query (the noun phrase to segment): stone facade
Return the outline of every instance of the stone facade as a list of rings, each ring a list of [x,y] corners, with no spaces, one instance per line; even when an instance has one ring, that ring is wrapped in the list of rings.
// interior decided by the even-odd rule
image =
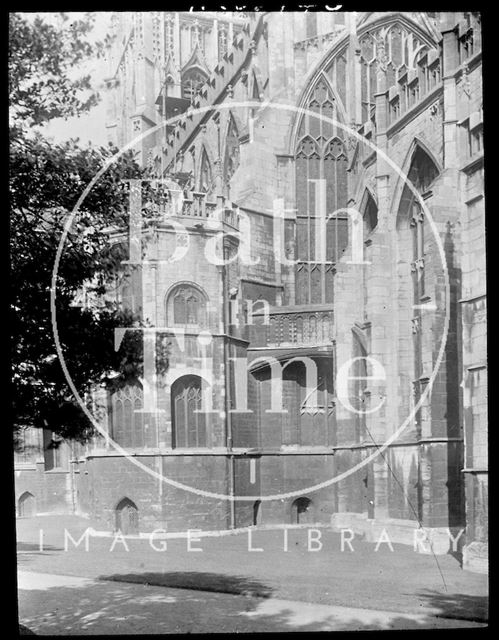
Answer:
[[[119,14],[112,20],[117,37],[109,64],[109,138],[120,146],[145,133],[134,146],[153,177],[171,179],[183,192],[178,207],[171,196],[159,206],[143,248],[146,261],[139,266],[141,283],[121,292],[122,299],[171,340],[168,367],[157,399],[157,415],[132,412],[145,402],[142,390],[110,400],[103,430],[133,455],[125,459],[105,436],[83,449],[72,445],[70,505],[109,524],[116,523],[116,508],[125,497],[135,505],[140,530],[236,527],[258,524],[318,522],[351,527],[374,537],[385,527],[394,540],[412,543],[414,530],[423,527],[441,551],[449,550],[449,536],[467,528],[460,540],[466,569],[487,570],[487,432],[485,247],[480,19],[475,13],[148,13]],[[281,368],[285,413],[270,412],[274,391],[269,357]],[[306,361],[317,369],[315,402],[306,403]],[[243,362],[248,411],[239,411],[239,363]],[[320,201],[333,216],[319,231]],[[209,248],[231,260],[224,267],[208,256]],[[170,338],[172,326],[185,331],[184,345]],[[201,401],[211,404],[211,413],[196,417]],[[384,375],[373,375],[373,361],[381,363]],[[167,262],[177,249],[184,252],[181,260]]]

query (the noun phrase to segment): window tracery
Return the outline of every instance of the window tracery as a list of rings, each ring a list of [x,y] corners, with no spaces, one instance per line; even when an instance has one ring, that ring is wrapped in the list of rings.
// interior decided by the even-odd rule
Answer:
[[[202,87],[205,83],[208,77],[204,72],[197,68],[191,68],[184,73],[182,79],[182,97],[189,100],[192,104],[197,95],[199,94]]]
[[[201,411],[202,405],[202,396],[201,377],[194,375],[187,375],[178,379],[173,383],[171,391],[172,415],[172,447],[206,447],[207,443],[206,434],[206,414]]]
[[[321,76],[310,94],[306,108],[310,113],[304,114],[299,127],[298,141],[295,152],[297,218],[296,223],[297,253],[298,262],[295,273],[296,295],[297,304],[332,302],[334,263],[340,259],[347,245],[348,239],[348,220],[345,214],[338,211],[347,207],[347,155],[342,134],[331,120],[337,118],[335,100],[326,79]],[[319,188],[325,188],[325,213],[329,215],[338,212],[326,225],[326,250],[325,261],[317,251],[317,217],[321,214],[318,208]]]
[[[184,326],[188,325],[201,326],[206,323],[206,301],[205,297],[201,291],[195,287],[187,284],[183,284],[176,287],[170,294],[167,301],[167,312],[168,322],[173,323],[174,326]]]
[[[375,106],[375,95],[378,91],[377,74],[380,67],[386,71],[386,89],[401,83],[404,95],[402,97],[402,110],[408,108],[423,92],[418,83],[413,86],[406,82],[408,71],[415,71],[413,81],[418,80],[417,61],[422,59],[429,49],[428,44],[424,42],[403,24],[396,23],[365,34],[360,38],[361,86],[362,118],[363,123],[370,120]],[[432,73],[436,71],[432,66]]]
[[[155,446],[156,442],[155,431],[152,424],[145,420],[145,415],[142,411],[143,405],[143,393],[142,388],[138,385],[127,385],[114,393],[112,397],[112,437],[116,443],[125,448],[139,448]]]
[[[427,243],[425,231],[425,216],[420,201],[406,184],[402,193],[398,219],[399,239],[402,249],[412,256],[410,263],[410,277],[412,281],[412,292],[407,297],[407,304],[412,306],[412,317],[410,317],[413,337],[413,361],[412,372],[414,399],[415,406],[417,406],[422,395],[427,381],[424,377],[423,336],[425,316],[423,314],[423,305],[428,299],[427,282],[428,278],[426,260]],[[418,145],[412,158],[408,174],[409,179],[419,194],[428,194],[430,186],[440,173],[430,156]],[[415,415],[417,427],[419,434],[421,429],[421,409]]]

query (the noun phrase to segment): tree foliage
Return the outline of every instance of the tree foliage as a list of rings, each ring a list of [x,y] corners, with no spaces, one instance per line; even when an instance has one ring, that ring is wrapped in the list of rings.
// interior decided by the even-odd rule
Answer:
[[[67,117],[85,112],[95,103],[95,96],[83,98],[81,93],[90,87],[88,76],[72,80],[68,73],[73,66],[102,51],[102,45],[92,45],[88,39],[92,23],[91,18],[70,22],[66,18],[59,29],[38,18],[28,20],[19,14],[11,14],[9,77],[11,109],[10,173],[11,249],[12,402],[15,429],[32,426],[48,428],[60,435],[86,439],[93,429],[69,388],[56,351],[50,307],[51,280],[57,251],[66,221],[86,187],[117,150],[110,147],[82,148],[73,140],[58,145],[46,140],[39,132],[33,135],[32,127],[55,117]],[[132,277],[131,268],[125,273],[122,266],[128,255],[127,243],[111,241],[110,230],[126,230],[128,226],[128,180],[143,175],[131,151],[112,163],[85,198],[71,225],[62,253],[57,277],[56,296],[57,333],[70,375],[80,395],[84,396],[97,386],[112,389],[142,376],[142,334],[128,331],[120,351],[114,351],[114,328],[141,325],[139,316],[118,306],[113,290],[123,278]],[[81,303],[82,291],[92,300],[91,304]]]
[[[8,60],[10,111],[11,126],[17,129],[42,124],[53,118],[74,116],[84,113],[97,104],[98,96],[92,88],[90,74],[72,76],[79,65],[95,56],[102,56],[110,40],[109,36],[105,42],[92,42],[89,38],[92,31],[94,19],[93,14],[87,14],[83,19],[71,19],[64,13],[58,14],[60,25],[52,24],[42,17],[37,15],[30,19],[18,13],[10,13],[9,18],[9,56]]]

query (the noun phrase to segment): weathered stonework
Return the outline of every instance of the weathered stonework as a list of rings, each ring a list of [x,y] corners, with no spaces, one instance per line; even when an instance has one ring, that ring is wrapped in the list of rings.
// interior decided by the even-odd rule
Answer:
[[[192,335],[184,353],[173,345],[155,440],[130,452],[143,464],[177,482],[215,493],[239,496],[295,495],[268,501],[231,501],[204,497],[171,486],[119,456],[103,437],[85,449],[73,447],[71,496],[64,504],[116,526],[116,506],[125,495],[138,508],[140,529],[209,529],[307,521],[352,527],[374,540],[385,527],[393,540],[413,544],[414,529],[425,528],[439,553],[450,550],[447,532],[467,528],[462,540],[464,568],[484,571],[487,551],[487,404],[481,61],[479,16],[473,14],[375,13],[359,14],[318,13],[314,32],[302,13],[262,13],[224,19],[207,11],[203,18],[204,42],[186,39],[193,18],[182,13],[141,14],[143,41],[114,51],[114,60],[126,60],[111,69],[109,135],[119,145],[185,108],[181,123],[143,140],[141,152],[153,175],[185,180],[184,205],[176,217],[187,229],[190,246],[182,261],[145,268],[140,308],[156,327],[171,326],[171,297],[181,284],[199,290],[207,308],[203,326],[186,328]],[[212,357],[214,411],[206,421],[206,445],[198,447],[176,447],[172,389],[180,375],[199,375],[202,357]],[[363,259],[367,264],[352,263],[352,226],[341,220],[332,223],[325,244],[334,257],[330,267],[315,259],[308,243],[314,231],[303,210],[313,202],[299,186],[304,171],[309,179],[326,179],[326,200],[359,209],[364,224]],[[273,395],[268,368],[258,366],[258,359],[267,353],[286,363],[300,355],[317,362],[321,388],[317,411],[303,412],[303,375],[297,365],[286,366],[282,388],[288,415],[267,412]],[[387,379],[372,379],[348,391],[365,409],[380,408],[359,418],[339,401],[336,377],[343,362],[368,356],[382,362]],[[216,206],[224,208],[224,228],[238,257],[226,269],[212,264],[204,252],[216,233],[207,223]],[[234,404],[234,357],[248,357],[248,413],[226,413]],[[165,261],[174,252],[176,237],[164,219],[155,226],[155,241],[147,245],[149,260]],[[329,120],[319,134],[313,119],[302,119],[299,108],[317,110],[352,129],[387,155],[393,164]],[[285,265],[278,262],[273,212],[283,210]],[[20,470],[18,489],[40,493],[39,471]],[[120,91],[134,76],[144,90],[134,105],[123,101]],[[194,65],[207,77],[189,98],[185,84]],[[173,25],[168,53],[157,42],[156,25]],[[379,454],[380,448],[404,422],[421,397],[421,406],[397,438]],[[227,51],[216,48],[222,22],[232,34]],[[214,339],[203,353],[195,333],[209,329]],[[313,492],[307,488],[344,473],[346,478]],[[111,437],[117,438],[116,416],[109,414],[106,428]],[[222,108],[194,115],[188,110],[216,104]],[[261,306],[250,304],[263,300],[271,306],[268,324]],[[396,167],[409,177],[417,196],[406,185]],[[376,218],[368,221],[367,206],[370,201]],[[119,34],[131,29],[123,16]],[[474,50],[466,42],[470,29],[474,35]],[[296,497],[310,501],[301,512]],[[308,302],[296,302],[307,288]],[[370,460],[349,476],[348,469]]]

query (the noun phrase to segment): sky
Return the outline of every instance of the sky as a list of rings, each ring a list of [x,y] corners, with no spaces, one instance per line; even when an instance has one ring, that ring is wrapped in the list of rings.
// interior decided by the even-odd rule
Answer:
[[[90,61],[79,69],[75,69],[75,74],[90,74],[93,88],[100,93],[101,99],[96,107],[92,109],[86,114],[66,120],[61,118],[53,120],[43,128],[44,134],[57,142],[62,142],[71,138],[78,138],[83,145],[90,143],[98,145],[107,144],[107,134],[105,126],[106,116],[106,100],[103,83],[106,73],[106,64],[104,59]],[[111,12],[96,12],[95,28],[92,33],[92,39],[99,40],[104,38],[110,23]],[[49,22],[57,19],[57,14],[49,13],[37,13]],[[84,12],[65,12],[69,19],[73,18],[78,19],[84,16]]]

